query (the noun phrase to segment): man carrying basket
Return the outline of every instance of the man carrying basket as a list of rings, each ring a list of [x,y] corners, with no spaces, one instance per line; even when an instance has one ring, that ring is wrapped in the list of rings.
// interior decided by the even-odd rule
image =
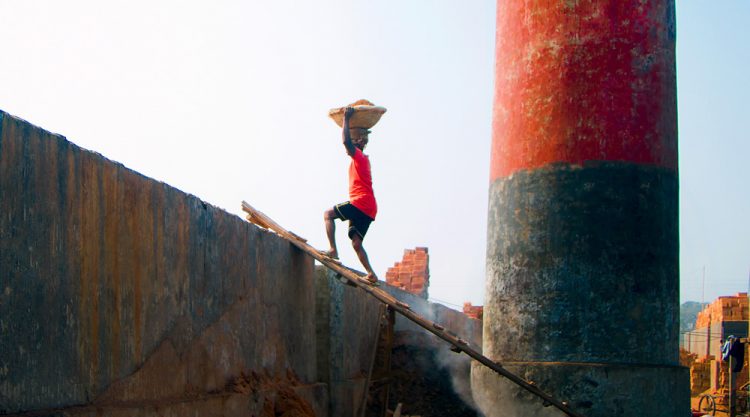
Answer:
[[[335,239],[335,219],[350,221],[348,235],[352,242],[353,247],[361,263],[367,272],[366,280],[375,285],[378,279],[370,264],[368,257],[362,243],[370,225],[375,219],[377,212],[377,205],[372,184],[371,168],[368,156],[362,153],[369,140],[368,135],[370,131],[366,128],[360,127],[350,127],[350,121],[356,110],[352,106],[347,106],[344,111],[342,127],[342,134],[343,144],[347,153],[351,158],[351,163],[349,169],[349,201],[336,205],[324,213],[325,226],[330,248],[325,254],[334,259],[338,258],[338,254]]]

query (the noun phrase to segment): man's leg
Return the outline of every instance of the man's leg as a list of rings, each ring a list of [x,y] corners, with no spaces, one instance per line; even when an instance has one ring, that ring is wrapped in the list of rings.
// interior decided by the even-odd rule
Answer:
[[[369,262],[368,256],[362,245],[363,239],[359,234],[355,233],[352,236],[352,244],[355,251],[360,261],[366,270],[368,274],[366,278],[369,282],[376,283],[378,279],[371,266]]]
[[[327,237],[329,242],[330,248],[327,255],[334,259],[338,258],[337,249],[335,239],[335,224],[334,222],[337,217],[335,211],[332,209],[328,209],[330,210],[325,211],[324,216]]]

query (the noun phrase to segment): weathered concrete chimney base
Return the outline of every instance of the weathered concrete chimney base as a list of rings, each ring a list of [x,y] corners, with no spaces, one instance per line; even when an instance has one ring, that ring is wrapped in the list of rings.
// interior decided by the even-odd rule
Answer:
[[[626,415],[626,410],[640,410],[638,417],[655,417],[688,415],[690,398],[687,390],[683,389],[684,381],[689,377],[687,368],[676,366],[652,366],[597,364],[571,364],[570,363],[546,363],[503,364],[506,369],[534,383],[541,389],[552,394],[561,401],[574,400],[569,403],[573,410],[588,417],[621,416]],[[558,417],[564,415],[554,407],[544,407],[542,400],[534,396],[488,368],[474,362],[472,366],[472,389],[474,400],[487,417],[513,416]],[[642,390],[635,392],[632,386],[638,386]]]

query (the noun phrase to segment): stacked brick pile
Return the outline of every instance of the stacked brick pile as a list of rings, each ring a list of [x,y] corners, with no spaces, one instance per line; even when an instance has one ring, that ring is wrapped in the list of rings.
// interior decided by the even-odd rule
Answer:
[[[728,391],[727,363],[710,355],[697,358],[690,366],[691,392],[693,396],[697,395],[709,389],[718,396],[717,405],[721,406],[725,403],[723,397]],[[730,321],[748,321],[748,302],[747,293],[737,293],[736,295],[719,297],[716,301],[708,305],[697,315],[695,329],[705,329],[714,324]],[[747,349],[745,367],[737,376],[738,387],[748,381],[747,366]]]
[[[748,300],[747,293],[738,293],[734,296],[722,296],[699,312],[696,319],[696,329],[709,327],[710,323],[715,323],[725,321],[747,321],[749,316]]]
[[[741,386],[748,382],[748,346],[749,345],[745,344],[745,360],[743,368],[739,373],[735,373],[735,377],[737,380],[737,387]],[[728,361],[718,361],[720,366],[719,373],[719,383],[722,388],[728,388]]]
[[[401,262],[396,262],[386,273],[386,283],[426,299],[428,298],[429,274],[428,259],[428,248],[424,247],[418,247],[414,249],[405,249],[403,258]]]
[[[714,392],[717,396],[716,400],[717,408],[727,408],[728,404],[729,390],[728,361],[714,361],[715,365],[714,372],[718,366],[719,378],[718,376],[719,385],[715,387]],[[746,359],[745,366],[741,372],[733,374],[737,380],[735,387],[741,387],[748,382],[748,374],[747,369],[748,363]],[[747,349],[746,354],[745,358],[747,358]]]
[[[679,353],[679,357],[680,365],[688,367],[692,365],[694,363],[698,356],[697,354],[691,353],[685,349],[681,348],[680,347]]]
[[[711,363],[714,358],[711,356],[707,356],[696,360],[690,365],[690,380],[691,394],[694,396],[703,392],[710,388],[711,384]]]
[[[483,306],[473,306],[471,302],[467,301],[468,302],[464,302],[463,308],[463,312],[469,317],[479,320],[483,320]]]

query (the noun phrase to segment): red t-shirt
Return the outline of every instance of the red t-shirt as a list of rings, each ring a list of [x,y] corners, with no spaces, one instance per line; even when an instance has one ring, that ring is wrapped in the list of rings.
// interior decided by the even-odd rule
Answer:
[[[377,212],[377,206],[372,185],[371,169],[369,159],[360,149],[355,147],[355,154],[351,157],[352,159],[349,169],[349,189],[350,203],[374,220]]]

